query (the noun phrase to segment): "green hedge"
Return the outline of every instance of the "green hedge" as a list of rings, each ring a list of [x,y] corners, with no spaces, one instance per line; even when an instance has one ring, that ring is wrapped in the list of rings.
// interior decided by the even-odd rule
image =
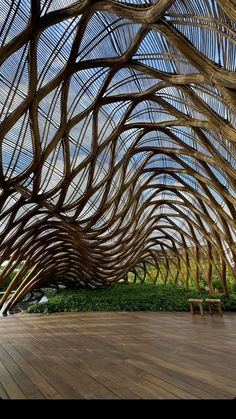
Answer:
[[[115,284],[106,288],[91,290],[92,289],[67,290],[60,291],[53,295],[49,295],[49,302],[40,303],[29,306],[27,311],[36,313],[43,312],[47,313],[63,311],[189,311],[188,298],[205,298],[211,296],[205,291],[187,291],[180,287],[167,286],[148,284]],[[228,298],[221,294],[214,294],[214,298],[220,297],[222,301],[222,307],[224,311],[236,311],[236,296],[232,295]]]

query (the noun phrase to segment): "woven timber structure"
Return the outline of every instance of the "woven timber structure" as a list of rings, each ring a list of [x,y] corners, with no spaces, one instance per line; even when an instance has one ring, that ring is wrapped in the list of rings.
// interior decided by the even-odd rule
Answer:
[[[0,255],[3,266],[0,281],[2,287],[14,270],[18,269],[1,301],[8,299],[12,290],[18,288],[6,307],[11,307],[29,291],[49,284],[96,287],[126,278],[129,272],[142,279],[149,267],[155,267],[156,277],[166,282],[170,275],[175,285],[181,280],[187,288],[190,275],[198,288],[201,275],[205,276],[211,290],[212,272],[216,269],[226,295],[228,291],[226,271],[236,280],[236,138],[235,121],[236,99],[236,0],[2,0],[0,13],[1,75],[0,230]]]

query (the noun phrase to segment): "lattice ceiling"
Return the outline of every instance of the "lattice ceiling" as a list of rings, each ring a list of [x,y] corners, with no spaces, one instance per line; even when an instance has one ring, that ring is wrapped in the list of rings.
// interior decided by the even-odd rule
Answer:
[[[69,0],[2,0],[0,12],[1,32],[1,159],[0,163],[1,209],[0,217],[1,261],[9,260],[2,273],[2,283],[21,261],[19,270],[6,295],[19,283],[18,290],[12,300],[12,304],[29,290],[49,282],[75,283],[79,285],[98,286],[125,278],[128,272],[145,272],[148,264],[155,265],[165,281],[171,266],[175,266],[175,283],[184,264],[187,277],[191,268],[189,259],[194,257],[197,286],[200,266],[200,252],[209,260],[208,278],[210,283],[212,265],[221,260],[221,276],[226,293],[228,288],[225,279],[226,265],[233,271],[236,260],[235,246],[236,160],[235,100],[236,74],[235,0],[159,0],[154,1],[130,0],[77,1]]]

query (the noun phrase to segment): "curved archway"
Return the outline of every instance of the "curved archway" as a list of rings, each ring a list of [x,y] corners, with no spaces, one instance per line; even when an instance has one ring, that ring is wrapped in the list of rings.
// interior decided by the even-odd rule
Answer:
[[[221,279],[224,292],[229,293],[226,277],[227,268],[236,282],[235,266],[236,260],[235,236],[236,170],[235,88],[236,84],[235,11],[233,1],[211,0],[183,2],[179,0],[107,0],[101,1],[48,0],[4,2],[1,14],[1,76],[0,247],[1,261],[9,261],[1,272],[0,287],[18,266],[18,272],[8,287],[2,301],[6,300],[14,287],[16,292],[8,304],[12,306],[28,291],[43,284],[60,283],[76,286],[98,287],[127,277],[129,272],[143,280],[150,265],[155,268],[154,283],[159,276],[165,284],[169,277],[175,286],[180,281],[187,287],[191,275],[198,289],[202,273],[211,290],[213,269]]]

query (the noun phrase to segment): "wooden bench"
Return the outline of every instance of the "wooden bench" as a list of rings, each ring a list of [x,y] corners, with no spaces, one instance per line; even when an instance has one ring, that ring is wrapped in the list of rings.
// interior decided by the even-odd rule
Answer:
[[[195,314],[194,305],[195,304],[197,304],[199,307],[200,313],[203,317],[204,313],[203,308],[203,299],[188,299],[188,300],[190,307],[191,314]]]
[[[220,315],[223,316],[223,313],[221,307],[221,299],[211,298],[206,298],[206,303],[208,303],[208,307],[209,311],[210,314],[214,314],[213,313],[211,305],[213,304],[217,304],[217,307]]]

